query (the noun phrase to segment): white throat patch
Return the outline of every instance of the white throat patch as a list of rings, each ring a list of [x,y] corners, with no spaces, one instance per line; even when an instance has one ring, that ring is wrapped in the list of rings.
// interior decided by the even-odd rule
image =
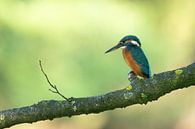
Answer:
[[[120,47],[123,49],[124,49],[127,47],[125,46]]]

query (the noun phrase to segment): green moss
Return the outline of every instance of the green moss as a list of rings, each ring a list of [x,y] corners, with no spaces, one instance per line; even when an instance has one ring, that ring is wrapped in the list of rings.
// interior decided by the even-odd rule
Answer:
[[[177,76],[175,80],[174,78],[172,81],[174,85],[175,84],[177,83]]]
[[[133,87],[130,85],[126,87],[126,90],[129,90],[127,91],[132,90]]]
[[[148,98],[146,97],[148,96],[143,93],[141,93],[141,97],[144,98]]]
[[[178,75],[182,74],[183,72],[183,70],[177,69],[179,70],[175,70],[175,74]]]

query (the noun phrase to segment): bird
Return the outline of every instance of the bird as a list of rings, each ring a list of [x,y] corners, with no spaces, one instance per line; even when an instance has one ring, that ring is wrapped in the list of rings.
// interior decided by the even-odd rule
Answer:
[[[138,37],[137,37],[133,35],[127,35],[120,40],[118,44],[114,46],[105,52],[105,53],[109,53],[110,52],[119,49],[117,48],[122,48],[122,54],[126,63],[131,69],[131,70],[133,70],[128,73],[130,79],[131,74],[132,75],[139,76],[144,78],[145,79],[151,78],[151,72],[148,60],[144,53],[144,52],[141,47],[141,43]]]

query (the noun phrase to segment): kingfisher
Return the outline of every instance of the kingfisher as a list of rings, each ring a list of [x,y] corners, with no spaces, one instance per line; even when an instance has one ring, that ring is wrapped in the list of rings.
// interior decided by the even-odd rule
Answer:
[[[148,60],[143,51],[141,47],[141,44],[140,39],[133,35],[127,35],[120,40],[118,44],[106,51],[105,53],[108,53],[115,50],[119,48],[122,48],[122,52],[124,59],[126,63],[132,70],[132,71],[128,73],[129,77],[129,79],[132,74],[134,75],[143,77],[144,79],[151,78],[151,72]]]

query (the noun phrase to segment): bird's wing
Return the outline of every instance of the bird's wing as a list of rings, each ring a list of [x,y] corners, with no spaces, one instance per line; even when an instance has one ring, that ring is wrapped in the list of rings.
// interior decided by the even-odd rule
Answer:
[[[141,69],[143,71],[143,75],[144,73],[148,78],[151,77],[151,73],[149,64],[147,59],[143,51],[140,47],[136,46],[134,48],[130,48],[130,49],[132,56],[138,65],[140,65]]]

